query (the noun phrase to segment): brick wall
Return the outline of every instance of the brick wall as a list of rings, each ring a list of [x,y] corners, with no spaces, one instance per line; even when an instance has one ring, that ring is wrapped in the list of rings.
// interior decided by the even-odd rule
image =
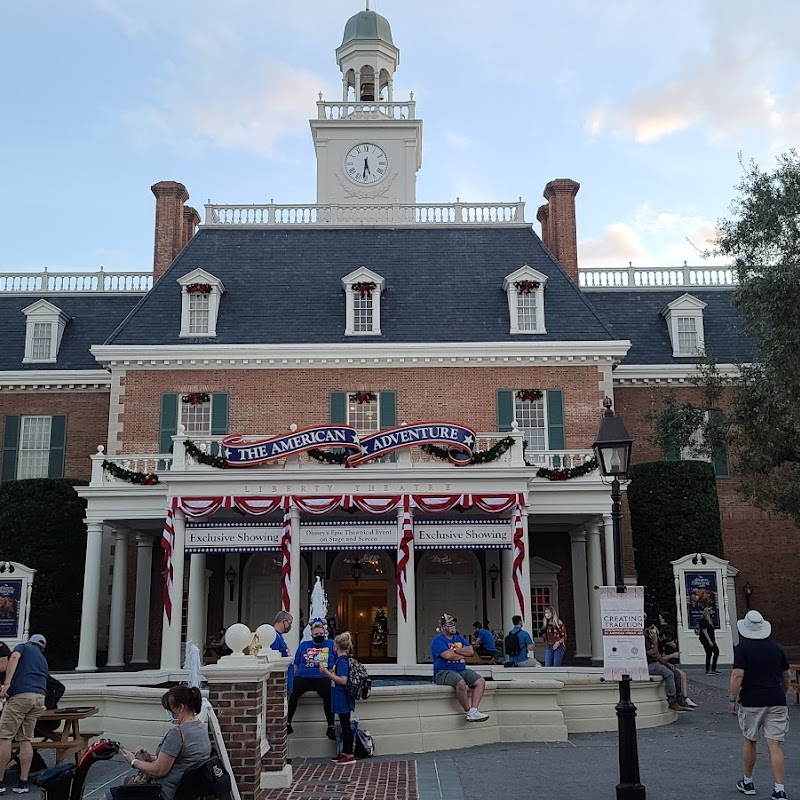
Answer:
[[[245,434],[285,432],[292,422],[302,426],[327,422],[330,390],[397,391],[397,422],[413,422],[443,418],[468,424],[480,431],[497,431],[496,393],[498,389],[532,388],[537,389],[559,388],[564,390],[566,441],[568,449],[588,448],[593,440],[603,393],[599,387],[601,375],[596,366],[383,369],[293,370],[128,371],[123,379],[125,388],[121,452],[156,452],[159,438],[161,392],[184,393],[190,391],[229,392],[229,431]]]
[[[60,391],[47,393],[19,392],[0,393],[0,453],[3,445],[4,428],[2,421],[6,415],[66,415],[65,477],[89,480],[91,475],[90,455],[94,454],[98,445],[105,445],[107,439],[109,394],[98,390],[93,392]]]
[[[787,599],[796,596],[800,589],[800,573],[792,567],[800,558],[800,529],[792,522],[756,509],[743,500],[736,490],[736,478],[717,479],[725,557],[740,572],[736,580],[739,617],[743,615],[745,606],[742,588],[747,581],[753,586],[752,605],[773,623],[776,638],[786,644],[800,644],[800,622]],[[650,432],[649,413],[660,409],[666,389],[636,388],[619,388],[615,389],[616,409],[635,438],[633,462],[659,460],[662,454],[647,440]],[[626,570],[634,570],[627,503],[624,512]],[[700,390],[692,386],[673,389],[678,401],[700,402]]]

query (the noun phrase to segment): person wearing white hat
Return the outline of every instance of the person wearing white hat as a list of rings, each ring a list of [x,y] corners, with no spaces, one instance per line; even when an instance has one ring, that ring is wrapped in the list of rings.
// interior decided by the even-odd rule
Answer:
[[[789,663],[781,645],[771,639],[771,625],[757,610],[751,610],[736,624],[741,638],[734,650],[734,661],[730,679],[729,696],[730,711],[737,714],[743,738],[743,777],[736,784],[738,790],[746,795],[756,795],[752,776],[756,762],[757,742],[763,736],[767,744],[774,780],[774,790],[771,796],[772,800],[785,800],[783,742],[788,729],[788,711],[786,697],[790,681]]]

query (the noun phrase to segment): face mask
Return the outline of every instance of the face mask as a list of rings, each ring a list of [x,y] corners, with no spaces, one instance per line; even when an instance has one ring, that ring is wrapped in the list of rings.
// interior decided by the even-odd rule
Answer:
[[[312,639],[315,644],[322,644],[325,640],[325,639],[324,635],[316,635],[312,637]]]
[[[456,634],[457,632],[457,628],[454,624],[449,626],[445,626],[445,631],[451,636]]]
[[[165,711],[165,720],[173,724],[178,724],[178,721],[170,711],[166,710]]]

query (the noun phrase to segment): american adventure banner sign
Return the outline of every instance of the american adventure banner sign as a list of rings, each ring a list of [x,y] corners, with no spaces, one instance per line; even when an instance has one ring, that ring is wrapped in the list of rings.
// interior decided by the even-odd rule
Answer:
[[[469,464],[472,458],[476,435],[472,428],[449,422],[427,422],[392,428],[361,437],[353,426],[325,425],[298,430],[283,436],[251,441],[240,435],[227,436],[222,441],[222,455],[230,466],[240,467],[264,464],[314,449],[338,448],[348,453],[346,461],[347,466],[353,466],[383,457],[401,448],[428,444],[446,447],[451,462],[459,467]]]

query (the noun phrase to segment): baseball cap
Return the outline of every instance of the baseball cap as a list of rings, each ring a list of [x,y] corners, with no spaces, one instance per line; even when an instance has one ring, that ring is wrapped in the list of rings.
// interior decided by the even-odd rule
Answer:
[[[27,642],[37,645],[43,650],[46,646],[46,639],[43,635],[39,634],[32,634]]]

